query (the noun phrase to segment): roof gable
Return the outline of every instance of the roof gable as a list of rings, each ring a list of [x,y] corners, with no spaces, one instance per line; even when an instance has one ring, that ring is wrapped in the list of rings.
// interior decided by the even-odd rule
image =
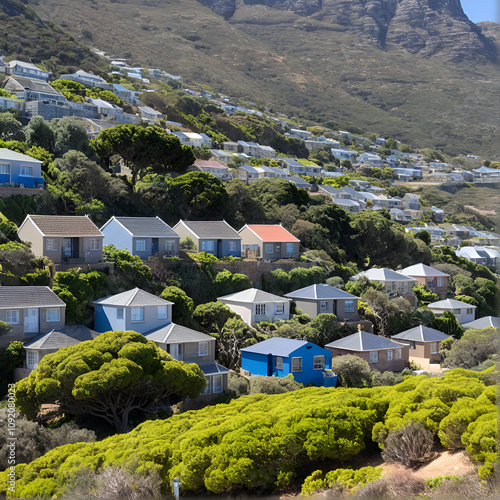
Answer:
[[[358,299],[360,298],[340,289],[324,284],[314,284],[300,289],[284,295],[293,299],[303,299],[326,300],[326,299],[343,300]]]
[[[88,216],[64,216],[42,215],[28,215],[19,228],[18,233],[28,220],[40,231],[43,236],[64,237],[102,237],[104,236],[94,223],[90,220]]]
[[[0,309],[11,308],[47,307],[66,307],[66,304],[47,286],[0,286]]]
[[[249,229],[260,239],[264,242],[300,243],[300,240],[294,236],[281,225],[261,224],[250,224],[250,225],[243,226]],[[238,232],[240,233],[244,228],[243,228]]]
[[[116,217],[114,216],[102,226],[101,231],[105,229],[105,228],[113,219],[126,229],[131,235],[138,237],[169,238],[180,238],[171,227],[158,217]]]
[[[423,342],[440,341],[444,340],[449,337],[449,336],[440,331],[421,325],[414,328],[405,331],[391,337],[391,338],[396,339],[400,339]]]
[[[181,220],[173,227],[174,231],[179,225],[183,225],[195,235],[199,239],[232,239],[241,240],[241,237],[225,220],[221,221],[191,221]]]
[[[254,288],[251,288],[246,290],[220,297],[216,300],[223,301],[228,300],[226,301],[245,303],[278,303],[289,302],[292,300],[290,299],[279,296]]]
[[[261,354],[265,355],[270,354],[283,357],[289,357],[294,352],[300,348],[311,343],[306,341],[295,339],[290,339],[275,337],[263,341],[251,346],[241,349],[242,352]]]
[[[363,331],[358,331],[358,332],[330,343],[325,346],[326,347],[342,349],[361,352],[399,348],[403,347],[402,345],[386,338]]]
[[[167,305],[172,305],[173,303],[138,288],[135,288],[130,290],[114,295],[93,301],[94,304],[114,306],[131,307],[162,306]]]
[[[449,277],[449,275],[445,273],[426,265],[422,263],[420,263],[405,268],[398,272],[404,275],[414,277],[412,276],[423,277]]]

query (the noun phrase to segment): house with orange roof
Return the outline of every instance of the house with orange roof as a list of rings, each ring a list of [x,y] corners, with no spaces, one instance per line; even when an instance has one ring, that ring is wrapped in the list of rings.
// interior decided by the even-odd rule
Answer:
[[[294,236],[281,225],[259,224],[247,224],[237,232],[241,235],[242,254],[249,250],[257,251],[257,257],[266,260],[275,260],[285,258],[298,259],[299,255],[300,240]]]

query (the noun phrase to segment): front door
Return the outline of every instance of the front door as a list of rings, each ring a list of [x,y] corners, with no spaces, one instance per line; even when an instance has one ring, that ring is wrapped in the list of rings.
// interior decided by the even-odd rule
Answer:
[[[217,240],[217,244],[216,257],[220,258],[223,257],[223,244],[221,239]]]
[[[181,361],[182,361],[182,344],[172,344],[170,349],[170,353],[174,359]]]
[[[39,331],[39,308],[29,308],[24,310],[24,333],[35,333]]]
[[[152,238],[152,243],[151,254],[154,255],[158,253],[159,251],[159,239],[157,238]]]

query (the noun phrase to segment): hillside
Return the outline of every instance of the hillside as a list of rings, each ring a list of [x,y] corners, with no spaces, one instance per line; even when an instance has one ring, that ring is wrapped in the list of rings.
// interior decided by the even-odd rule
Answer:
[[[343,26],[324,9],[309,15],[275,8],[277,2],[237,1],[219,2],[215,12],[196,0],[95,0],[89,3],[78,0],[36,0],[29,3],[43,18],[54,21],[78,38],[116,57],[128,57],[131,62],[183,75],[186,81],[208,84],[213,90],[247,99],[300,118],[318,120],[330,126],[383,134],[420,147],[435,147],[451,153],[476,152],[493,159],[498,154],[494,145],[500,126],[500,118],[490,110],[498,90],[498,63],[493,62],[495,50],[490,39],[483,36],[477,26],[442,9],[432,13],[442,19],[439,25],[453,26],[434,43],[436,57],[429,57],[431,36],[419,30],[419,36],[428,39],[427,52],[384,40],[384,45]],[[450,40],[460,40],[460,51],[447,56],[450,50]],[[482,26],[489,38],[497,34],[494,26]],[[322,5],[333,9],[334,2],[322,1]],[[465,39],[475,40],[469,47],[461,42]],[[236,6],[231,14],[231,2]]]

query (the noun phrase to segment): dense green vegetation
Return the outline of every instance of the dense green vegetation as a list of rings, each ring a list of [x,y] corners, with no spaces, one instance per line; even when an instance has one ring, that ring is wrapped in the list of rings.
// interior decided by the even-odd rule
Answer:
[[[172,478],[179,477],[188,493],[221,493],[242,488],[246,490],[281,490],[312,467],[328,459],[334,470],[376,442],[382,446],[391,431],[400,428],[411,421],[418,422],[434,434],[436,442],[453,449],[465,447],[466,451],[481,464],[480,474],[485,478],[492,474],[496,456],[494,435],[496,418],[494,375],[491,371],[475,372],[457,369],[441,377],[409,376],[402,383],[392,387],[377,387],[369,389],[341,389],[309,388],[272,396],[258,395],[239,398],[226,405],[212,406],[174,416],[167,420],[142,423],[127,435],[115,435],[97,443],[88,444],[80,443],[57,448],[29,464],[17,466],[16,495],[28,497],[43,494],[48,496],[62,493],[68,482],[82,467],[98,471],[110,466],[129,466],[144,476],[154,469],[162,476],[164,491],[169,491]]]

